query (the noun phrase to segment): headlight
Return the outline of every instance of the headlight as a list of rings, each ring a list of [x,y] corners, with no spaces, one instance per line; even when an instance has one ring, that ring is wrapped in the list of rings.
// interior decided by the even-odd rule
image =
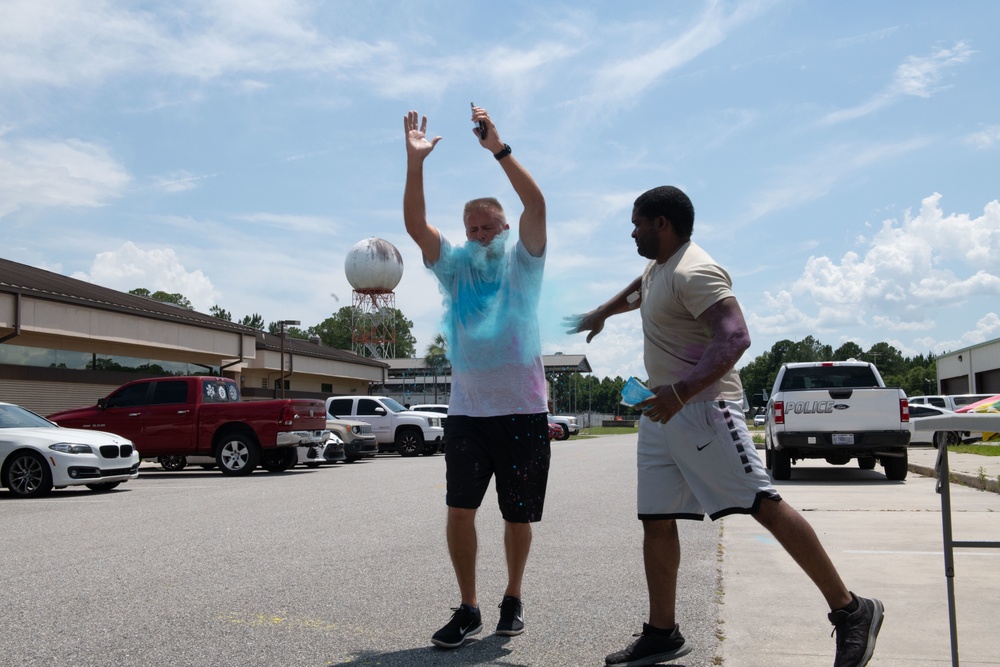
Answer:
[[[350,430],[353,434],[357,435],[361,435],[361,427],[356,425],[350,426]]]
[[[66,443],[57,443],[49,446],[50,449],[58,452],[70,454],[92,454],[93,450],[90,445]]]
[[[441,425],[441,420],[437,418],[432,418],[428,421],[430,422],[430,426],[435,427],[440,427]]]

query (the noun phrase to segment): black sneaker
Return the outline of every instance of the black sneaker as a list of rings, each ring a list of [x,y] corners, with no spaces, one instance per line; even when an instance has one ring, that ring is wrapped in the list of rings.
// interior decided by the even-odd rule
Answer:
[[[524,623],[523,606],[520,599],[512,596],[504,596],[499,606],[500,612],[500,619],[497,625],[495,634],[506,636],[515,636],[521,634],[524,630]]]
[[[859,602],[858,609],[851,613],[844,610],[839,610],[829,613],[828,618],[834,626],[834,633],[836,633],[836,654],[834,667],[864,667],[872,657],[876,641],[884,617],[884,606],[879,600],[862,598],[852,593],[852,597]]]
[[[679,631],[679,625],[675,625],[672,631],[661,630],[644,623],[642,634],[632,635],[639,638],[626,649],[606,656],[606,667],[644,667],[675,659],[687,654],[692,650]]]
[[[461,604],[459,607],[453,608],[454,614],[448,623],[434,634],[431,641],[435,645],[442,648],[456,648],[461,646],[469,636],[479,633],[482,629],[480,609]]]

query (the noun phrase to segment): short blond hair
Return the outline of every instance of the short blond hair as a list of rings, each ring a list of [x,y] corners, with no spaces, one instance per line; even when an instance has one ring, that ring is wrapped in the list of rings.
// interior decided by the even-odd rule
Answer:
[[[500,219],[506,224],[505,214],[501,204],[495,197],[484,197],[471,200],[465,204],[463,214],[463,222],[466,221],[470,212],[476,210],[481,210],[493,212],[499,215]]]

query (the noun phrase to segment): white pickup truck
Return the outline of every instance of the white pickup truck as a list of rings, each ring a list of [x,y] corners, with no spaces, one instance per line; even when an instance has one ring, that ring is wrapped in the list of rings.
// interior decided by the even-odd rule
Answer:
[[[392,398],[381,396],[334,396],[326,399],[326,411],[329,419],[351,419],[369,423],[377,440],[379,451],[396,451],[402,456],[433,455],[441,449],[443,442],[442,414],[408,410]]]
[[[766,403],[765,462],[775,480],[789,480],[793,462],[810,458],[824,459],[829,463],[843,465],[856,458],[861,469],[872,469],[880,461],[888,480],[904,480],[908,471],[907,450],[910,439],[908,401],[904,392],[897,387],[886,387],[876,367],[869,362],[850,361],[787,363],[779,369],[772,391]]]

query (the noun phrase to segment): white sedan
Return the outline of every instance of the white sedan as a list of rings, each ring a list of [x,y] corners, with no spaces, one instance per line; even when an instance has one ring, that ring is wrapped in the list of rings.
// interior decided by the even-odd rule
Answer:
[[[122,483],[138,476],[140,458],[131,441],[113,434],[99,431],[64,428],[19,406],[0,402],[0,486],[6,487],[13,495],[25,498],[38,497],[48,493],[54,488],[62,488],[73,485],[84,485],[95,492],[109,491]]]
[[[909,406],[910,420],[907,427],[911,430],[911,437],[910,444],[931,445],[935,448],[943,441],[950,445],[960,444],[970,434],[956,431],[933,431],[916,429],[914,424],[922,418],[956,414],[944,408],[928,405],[912,404]]]

